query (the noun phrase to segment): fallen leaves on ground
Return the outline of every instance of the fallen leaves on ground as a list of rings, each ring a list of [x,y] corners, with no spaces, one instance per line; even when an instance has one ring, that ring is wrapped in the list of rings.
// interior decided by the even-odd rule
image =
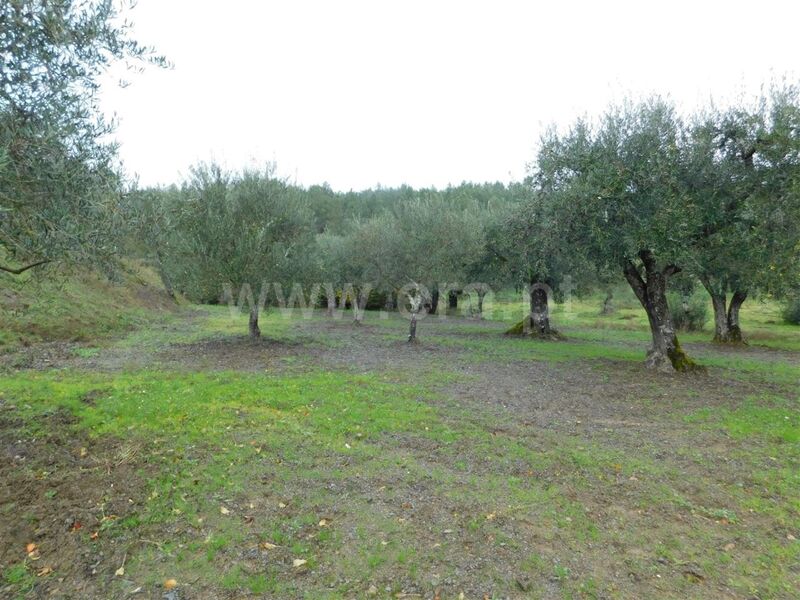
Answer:
[[[173,589],[177,586],[177,582],[175,579],[171,578],[166,580],[165,580],[163,584],[164,589],[169,590]]]

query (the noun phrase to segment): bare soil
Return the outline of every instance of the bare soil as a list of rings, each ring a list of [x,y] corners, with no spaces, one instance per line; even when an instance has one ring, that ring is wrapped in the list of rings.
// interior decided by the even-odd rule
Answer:
[[[721,370],[694,376],[653,374],[638,364],[600,360],[571,362],[470,360],[457,344],[435,344],[435,337],[470,336],[452,322],[426,321],[420,328],[421,343],[409,345],[394,330],[375,325],[316,320],[298,323],[295,341],[218,337],[190,343],[135,347],[112,345],[93,356],[79,356],[80,343],[39,344],[2,357],[5,369],[78,369],[109,372],[134,368],[280,372],[322,368],[367,372],[379,370],[411,372],[441,365],[460,376],[439,386],[439,393],[426,400],[466,419],[491,414],[497,423],[492,435],[511,437],[548,452],[554,440],[601,445],[628,455],[670,465],[669,485],[701,507],[726,506],[732,486],[751,484],[734,458],[738,443],[720,432],[691,430],[678,426],[683,416],[707,407],[736,407],[748,395],[788,392],[785,386],[727,377]],[[0,402],[0,564],[10,564],[32,542],[59,548],[46,565],[60,575],[36,587],[36,597],[109,598],[109,573],[97,574],[98,563],[123,565],[127,556],[148,540],[135,535],[104,539],[103,524],[124,519],[145,501],[142,473],[147,471],[147,456],[115,439],[89,439],[73,429],[69,414],[54,411],[41,426],[46,438],[27,438],[13,411]],[[589,540],[579,545],[561,540],[526,511],[504,510],[493,522],[515,544],[499,545],[468,524],[483,504],[444,496],[431,479],[399,480],[379,478],[322,481],[336,491],[341,503],[319,507],[345,533],[359,526],[347,504],[361,501],[410,527],[421,546],[440,545],[445,531],[449,575],[440,578],[432,565],[425,590],[410,580],[392,581],[411,597],[436,597],[436,589],[462,589],[468,598],[482,598],[493,587],[471,573],[488,564],[507,590],[512,581],[513,597],[527,597],[534,583],[541,597],[558,598],[564,593],[556,577],[532,583],[519,564],[524,556],[567,557],[565,566],[576,572],[601,572],[615,583],[620,598],[677,597],[665,583],[670,578],[698,583],[697,598],[743,598],[690,561],[671,561],[621,534],[611,548]],[[654,538],[671,536],[691,538],[699,520],[714,518],[646,504],[636,476],[619,476],[609,481],[594,481],[566,490],[570,500],[583,506],[588,516],[610,529],[651,531]],[[455,460],[437,444],[392,435],[382,442],[436,468],[437,462]],[[752,347],[725,349],[708,344],[691,347],[696,354],[733,355],[758,360],[798,359],[792,354]],[[755,558],[760,550],[755,542],[733,538],[723,523],[703,543],[715,552],[736,543],[739,552]],[[168,596],[158,589],[143,589],[136,597],[166,598],[237,598],[243,596],[216,588],[194,587]],[[506,464],[508,477],[530,477],[546,487],[575,466],[553,466],[538,472]],[[233,558],[247,571],[257,572],[266,557],[250,546]],[[496,463],[463,449],[473,475],[497,473]],[[249,512],[256,521],[270,521],[279,509],[277,499]],[[765,531],[777,526],[764,517],[741,515],[748,527]],[[311,589],[332,577],[324,568],[306,576]],[[469,321],[469,325],[502,335],[504,324]],[[299,479],[294,492],[299,498],[309,483]],[[290,561],[278,551],[269,560]],[[644,564],[660,569],[658,579]],[[191,327],[190,320],[169,327]],[[379,595],[387,582],[376,582]],[[467,488],[469,476],[456,484]]]

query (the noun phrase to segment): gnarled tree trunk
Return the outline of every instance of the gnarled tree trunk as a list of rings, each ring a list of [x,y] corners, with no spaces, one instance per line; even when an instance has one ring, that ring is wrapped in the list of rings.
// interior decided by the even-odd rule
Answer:
[[[646,364],[648,368],[667,371],[691,371],[699,368],[684,352],[679,343],[668,304],[666,294],[669,278],[681,270],[675,265],[667,265],[662,268],[658,267],[655,258],[649,250],[639,251],[639,257],[642,261],[644,273],[631,261],[626,259],[623,263],[623,269],[626,278],[647,314],[652,338],[652,345],[647,354]]]
[[[735,289],[729,304],[724,285],[715,285],[707,278],[703,278],[702,282],[711,297],[714,314],[715,333],[713,339],[714,343],[731,344],[745,344],[739,322],[739,311],[747,296],[747,290]]]
[[[551,325],[549,310],[550,290],[549,286],[543,283],[533,283],[525,289],[529,296],[530,310],[528,315],[522,320],[506,331],[506,335],[524,335],[537,338],[557,340],[562,337]]]
[[[525,333],[540,337],[550,337],[553,333],[550,322],[548,294],[547,287],[541,284],[533,284],[530,289],[530,311],[529,318],[524,321]]]
[[[744,343],[739,321],[739,311],[747,296],[747,290],[735,290],[727,311],[727,321],[729,333],[729,341],[735,343]]]

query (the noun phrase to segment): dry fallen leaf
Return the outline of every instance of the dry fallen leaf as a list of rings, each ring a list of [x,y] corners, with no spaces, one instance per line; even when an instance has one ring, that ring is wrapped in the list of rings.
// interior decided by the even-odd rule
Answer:
[[[230,510],[223,506],[221,507],[220,508],[220,513],[224,515],[226,515],[230,513]]]
[[[495,513],[490,513],[486,515],[486,520],[493,520],[495,517],[496,516]]]
[[[294,559],[293,562],[293,566],[296,567],[300,567],[306,564],[308,560],[302,559]]]
[[[169,590],[173,589],[177,586],[177,582],[176,580],[171,578],[164,581],[163,585],[164,589]]]
[[[98,539],[99,535],[99,531],[95,531],[90,535],[90,539],[94,540]]]
[[[33,561],[39,560],[40,556],[37,544],[33,543],[26,544],[26,550],[28,558]]]
[[[71,532],[79,531],[82,527],[82,523],[79,521],[74,521],[70,529]]]
[[[82,447],[80,449],[80,457],[83,458],[87,456],[88,454],[88,450],[86,449],[88,448]]]
[[[281,502],[278,503],[279,508],[286,508],[287,505],[285,503]]]
[[[329,525],[329,521],[328,520],[323,518],[323,519],[320,520],[318,524],[319,527],[326,527]]]
[[[723,549],[727,552],[732,550],[735,548],[735,544],[733,543],[729,543],[725,545]]]
[[[125,566],[122,566],[116,570],[115,573],[116,576],[123,576],[125,572],[124,567]]]
[[[790,541],[794,541],[797,539],[794,535],[790,534],[787,534],[786,538]]]
[[[37,576],[40,577],[45,576],[53,572],[52,568],[48,566],[47,566],[37,571]]]
[[[271,550],[277,548],[278,546],[269,542],[264,541],[260,545],[261,548],[267,550]]]

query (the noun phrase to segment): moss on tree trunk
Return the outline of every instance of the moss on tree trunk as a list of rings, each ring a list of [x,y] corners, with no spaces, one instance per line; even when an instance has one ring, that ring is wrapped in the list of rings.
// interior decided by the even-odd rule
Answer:
[[[647,314],[651,332],[652,344],[647,354],[645,363],[648,368],[663,371],[676,371],[680,372],[699,371],[705,370],[686,355],[679,343],[667,300],[666,292],[669,278],[680,270],[676,265],[667,265],[662,268],[658,268],[654,255],[648,250],[643,250],[638,253],[644,273],[630,260],[623,261],[623,269],[626,278]]]

